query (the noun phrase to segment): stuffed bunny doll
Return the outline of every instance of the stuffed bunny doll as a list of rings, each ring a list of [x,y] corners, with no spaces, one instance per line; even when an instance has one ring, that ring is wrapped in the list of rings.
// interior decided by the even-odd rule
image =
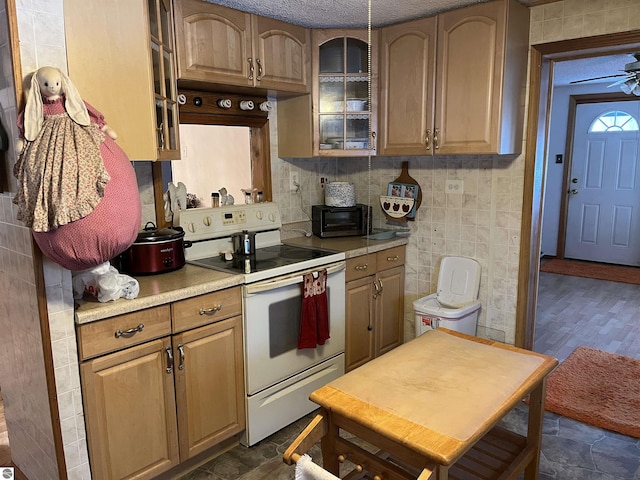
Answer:
[[[89,125],[90,120],[88,111],[77,90],[65,74],[55,67],[43,67],[33,74],[24,115],[24,137],[29,141],[34,141],[42,126],[43,122],[43,98],[52,101],[59,100],[64,93],[65,101],[65,108],[70,118],[80,125],[85,126]],[[106,133],[113,139],[117,139],[117,133],[106,124],[101,129]],[[23,151],[24,141],[21,137],[16,144],[18,153]]]
[[[33,74],[24,112],[18,118],[19,131],[23,137],[18,145],[19,157],[14,167],[14,175],[18,180],[18,190],[13,200],[18,207],[18,218],[32,229],[34,238],[45,255],[69,270],[82,270],[93,267],[115,257],[131,245],[137,236],[140,227],[141,207],[135,173],[127,156],[115,143],[116,133],[107,126],[102,114],[82,100],[75,86],[58,68],[42,67]]]

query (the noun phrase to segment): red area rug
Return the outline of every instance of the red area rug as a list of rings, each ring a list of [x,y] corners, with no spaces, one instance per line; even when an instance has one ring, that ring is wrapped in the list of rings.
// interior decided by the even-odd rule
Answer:
[[[606,280],[634,284],[640,284],[640,268],[584,261],[563,259],[551,259],[541,264],[539,271],[544,272]]]
[[[640,360],[587,347],[580,346],[552,372],[547,381],[546,410],[589,424],[626,435],[640,438]]]

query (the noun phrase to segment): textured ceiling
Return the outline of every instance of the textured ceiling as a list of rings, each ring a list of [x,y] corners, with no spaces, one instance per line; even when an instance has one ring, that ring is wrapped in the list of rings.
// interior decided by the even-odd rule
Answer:
[[[205,0],[213,3],[227,6],[237,9],[283,20],[307,27],[320,28],[337,28],[352,27],[359,28],[368,26],[368,0]],[[487,1],[488,0],[371,0],[371,21],[373,26],[379,26],[391,24],[407,20],[436,14],[440,12]],[[518,0],[523,4],[541,3],[538,0]]]
[[[554,68],[554,85],[558,86],[567,85],[573,81],[582,80],[595,79],[587,82],[579,82],[589,84],[600,83],[609,85],[624,77],[624,68],[627,63],[635,62],[634,56],[627,54],[618,54],[616,55],[594,57],[582,59],[556,62]],[[620,77],[606,78],[596,78],[607,76],[616,75],[620,74]]]

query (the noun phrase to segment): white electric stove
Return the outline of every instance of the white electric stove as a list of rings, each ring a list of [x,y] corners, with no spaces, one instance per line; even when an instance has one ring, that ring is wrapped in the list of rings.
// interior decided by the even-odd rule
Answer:
[[[187,263],[236,274],[243,276],[243,323],[247,427],[242,443],[251,446],[314,410],[318,406],[307,399],[311,392],[344,374],[345,320],[345,253],[283,244],[280,237],[281,219],[276,203],[267,202],[255,204],[192,209],[177,212],[173,226],[180,226],[185,230],[186,256]],[[326,343],[311,349],[297,349],[297,343],[300,327],[303,275],[327,269],[327,289],[330,335]],[[251,262],[235,261],[231,237],[245,231],[255,234],[255,257]]]

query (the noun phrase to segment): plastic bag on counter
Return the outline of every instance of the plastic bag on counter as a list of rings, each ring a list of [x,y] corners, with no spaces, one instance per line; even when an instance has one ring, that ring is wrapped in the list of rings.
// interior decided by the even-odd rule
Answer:
[[[78,299],[82,298],[85,292],[95,297],[101,302],[106,302],[118,299],[122,297],[129,299],[133,299],[137,297],[139,293],[139,284],[137,280],[127,275],[121,274],[108,261],[95,267],[84,270],[73,272],[73,276],[72,283],[74,295],[74,299]]]

